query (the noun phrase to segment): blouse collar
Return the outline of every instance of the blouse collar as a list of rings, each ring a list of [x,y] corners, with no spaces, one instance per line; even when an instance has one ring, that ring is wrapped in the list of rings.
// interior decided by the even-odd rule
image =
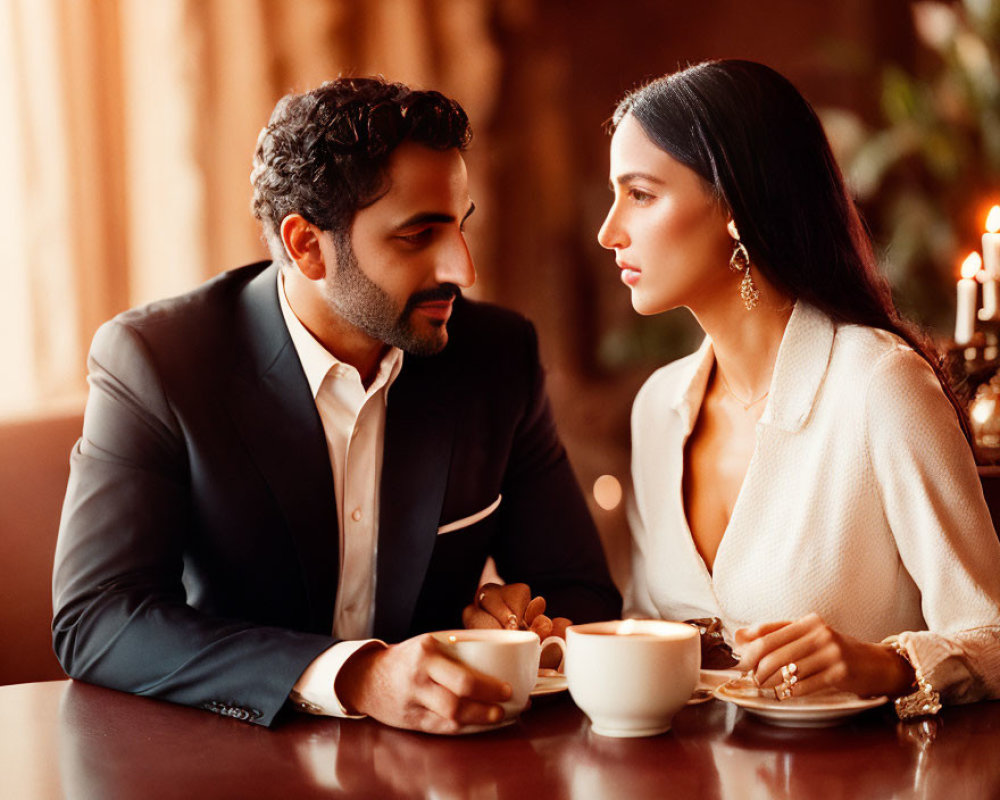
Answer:
[[[828,368],[836,329],[835,323],[824,313],[800,299],[795,305],[781,340],[769,391],[767,404],[760,421],[789,432],[799,431],[808,419]],[[708,379],[715,361],[711,339],[707,335],[698,350],[683,364],[672,406],[685,422],[689,433],[693,429],[707,386]]]

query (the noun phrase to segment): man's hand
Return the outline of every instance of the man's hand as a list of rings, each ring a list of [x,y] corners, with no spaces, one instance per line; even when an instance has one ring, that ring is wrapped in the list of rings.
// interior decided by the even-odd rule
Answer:
[[[501,585],[491,583],[480,586],[474,603],[464,608],[462,617],[465,628],[504,628],[514,630],[532,630],[543,640],[553,634],[565,639],[565,629],[573,623],[566,617],[551,618],[545,615],[546,601],[540,596],[532,598],[529,586],[523,583]],[[551,645],[542,653],[541,667],[555,667],[561,659],[561,652]]]
[[[337,676],[336,694],[350,711],[366,715],[393,727],[443,734],[456,733],[463,725],[498,723],[503,717],[503,708],[498,704],[511,698],[511,688],[507,683],[475,671],[445,656],[430,635],[425,634],[388,647],[361,649],[345,662]]]

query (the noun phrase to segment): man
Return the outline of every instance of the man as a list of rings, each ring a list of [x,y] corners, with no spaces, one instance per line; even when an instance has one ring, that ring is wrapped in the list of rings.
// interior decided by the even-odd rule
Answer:
[[[287,700],[302,710],[343,716],[367,714],[395,726],[442,732],[498,720],[510,687],[446,659],[422,632],[461,625],[463,615],[470,624],[538,625],[541,599],[529,602],[526,587],[491,587],[473,599],[484,560],[491,554],[507,581],[523,581],[544,597],[553,611],[578,621],[618,616],[620,607],[597,536],[553,426],[531,325],[514,314],[460,297],[476,277],[462,229],[472,210],[462,153],[471,135],[465,114],[454,100],[373,79],[342,79],[280,101],[258,142],[252,175],[255,211],[274,259],[221,275],[188,295],[122,314],[97,331],[89,359],[91,389],[81,439],[74,450],[54,570],[54,645],[66,672],[76,678],[270,725]]]

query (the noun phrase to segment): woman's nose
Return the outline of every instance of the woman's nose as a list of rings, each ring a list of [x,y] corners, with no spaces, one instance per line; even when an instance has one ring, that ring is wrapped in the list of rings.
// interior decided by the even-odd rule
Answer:
[[[626,244],[624,234],[620,225],[618,222],[616,212],[616,206],[613,205],[606,217],[598,232],[597,238],[600,245],[609,250],[621,248]]]

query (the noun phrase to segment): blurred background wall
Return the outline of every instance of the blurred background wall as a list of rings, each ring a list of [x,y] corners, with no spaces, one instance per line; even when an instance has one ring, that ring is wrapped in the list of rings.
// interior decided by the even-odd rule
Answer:
[[[593,0],[0,0],[0,204],[0,236],[6,252],[0,263],[0,414],[11,417],[83,408],[86,349],[97,326],[120,310],[191,288],[216,273],[266,256],[249,211],[249,164],[258,132],[279,96],[341,74],[376,74],[453,94],[467,108],[477,134],[467,158],[476,213],[468,232],[480,279],[470,295],[519,309],[537,323],[557,419],[587,495],[597,476],[612,475],[627,488],[629,407],[637,387],[655,367],[697,346],[696,330],[684,310],[650,320],[635,316],[612,259],[594,240],[609,201],[606,133],[601,128],[622,92],[649,78],[710,57],[741,57],[764,61],[790,77],[823,114],[905,307],[944,336],[950,320],[955,258],[975,245],[981,208],[998,189],[996,3],[990,0],[943,3],[873,0],[818,4],[789,0],[637,0],[615,3]],[[624,504],[611,497],[608,510],[593,504],[617,578],[627,573]]]

